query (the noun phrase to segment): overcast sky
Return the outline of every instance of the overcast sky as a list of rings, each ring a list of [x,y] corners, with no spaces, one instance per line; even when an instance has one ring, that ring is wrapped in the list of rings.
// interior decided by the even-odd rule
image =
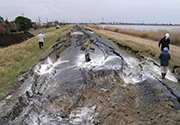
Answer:
[[[103,21],[106,22],[117,22],[140,23],[165,23],[180,24],[180,0],[1,0],[0,5],[0,15],[6,18],[10,21],[14,20],[17,16],[21,16],[23,15],[28,18],[35,22],[39,16],[41,20],[44,24],[47,20],[49,21],[53,21],[57,20],[61,22],[80,23],[80,22],[89,23],[89,22],[94,23],[98,23]]]

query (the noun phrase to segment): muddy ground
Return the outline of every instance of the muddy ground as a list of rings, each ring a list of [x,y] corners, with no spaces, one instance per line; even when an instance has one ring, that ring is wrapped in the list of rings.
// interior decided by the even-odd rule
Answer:
[[[16,81],[23,85],[15,92],[0,102],[1,113],[0,118],[0,124],[45,125],[53,124],[66,125],[146,125],[176,125],[180,124],[180,97],[166,83],[157,77],[152,76],[145,79],[146,72],[142,72],[133,73],[133,71],[126,74],[126,72],[130,67],[121,61],[120,55],[121,53],[111,46],[107,40],[89,33],[82,28],[77,26],[74,30],[77,35],[72,36],[69,34],[63,38],[59,38],[53,47],[53,51],[46,58],[40,59],[34,67],[31,69],[32,70]],[[135,83],[126,83],[121,75],[127,74],[123,76],[129,78],[133,75],[143,78],[140,82]],[[89,49],[88,51],[92,60],[88,63],[78,59],[82,54],[84,61],[84,52],[82,51],[84,47]],[[105,56],[108,61],[102,60],[107,64],[102,66],[96,65],[89,68],[89,64],[93,64],[93,59],[97,65],[97,63],[101,56]],[[118,68],[121,67],[115,63],[119,60],[118,64],[123,64],[120,71]],[[48,69],[44,70],[40,67],[46,67],[46,64]],[[79,67],[76,64],[84,64]],[[52,61],[53,63],[48,63]]]
[[[23,32],[25,33],[21,33],[7,34],[0,34],[0,47],[2,48],[7,47],[11,45],[20,43],[30,38],[34,37],[34,35],[28,32]]]

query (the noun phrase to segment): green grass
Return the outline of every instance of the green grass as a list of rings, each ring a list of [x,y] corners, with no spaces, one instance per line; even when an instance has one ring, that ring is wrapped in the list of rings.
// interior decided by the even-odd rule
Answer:
[[[74,25],[65,25],[67,26],[62,26],[61,29],[55,29],[55,27],[47,28],[40,29],[45,36],[46,37],[43,50],[40,50],[39,47],[37,40],[37,38],[36,38],[39,32],[39,30],[30,31],[30,33],[34,34],[36,36],[35,37],[21,43],[20,44],[11,46],[0,50],[1,53],[0,58],[1,56],[0,67],[2,69],[0,72],[0,80],[1,78],[0,85],[0,97],[7,94],[9,90],[10,91],[11,90],[15,80],[16,80],[18,75],[22,73],[21,72],[27,71],[41,58],[47,55],[50,51],[52,46],[58,38],[63,36],[65,35],[72,30],[73,26]],[[11,62],[8,66],[4,65],[8,62],[6,61]]]

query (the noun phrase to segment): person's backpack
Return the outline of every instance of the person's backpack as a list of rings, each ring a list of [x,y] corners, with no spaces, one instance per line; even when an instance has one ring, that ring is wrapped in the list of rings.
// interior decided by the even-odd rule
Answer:
[[[4,22],[2,17],[0,17],[0,23],[3,24],[3,22]]]

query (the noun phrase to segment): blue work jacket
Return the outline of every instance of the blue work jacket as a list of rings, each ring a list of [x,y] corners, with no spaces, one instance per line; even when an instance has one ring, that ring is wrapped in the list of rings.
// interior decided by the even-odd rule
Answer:
[[[159,56],[160,61],[160,65],[163,66],[169,66],[169,61],[171,57],[170,56],[169,52],[167,51],[163,51]]]

